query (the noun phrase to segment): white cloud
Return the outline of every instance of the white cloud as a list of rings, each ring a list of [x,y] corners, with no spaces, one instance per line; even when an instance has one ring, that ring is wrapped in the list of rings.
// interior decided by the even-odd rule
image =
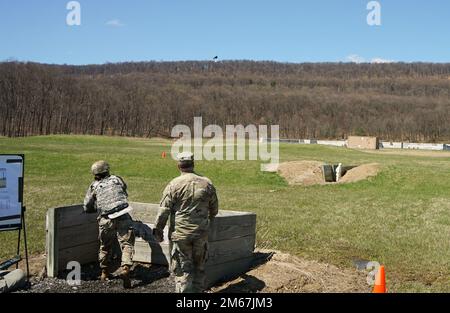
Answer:
[[[363,57],[356,54],[352,54],[348,56],[347,55],[346,61],[353,63],[358,63],[358,64],[362,63],[366,63],[366,62],[374,64],[391,63],[395,62],[396,61],[381,58],[377,57],[373,58],[369,61],[365,61],[367,60]]]
[[[352,55],[347,56],[346,60],[352,63],[364,63],[365,61],[366,60],[362,57],[356,54],[352,54]]]
[[[371,63],[379,64],[384,63],[391,63],[395,62],[393,60],[389,60],[380,58],[373,58],[371,61]]]
[[[107,26],[116,27],[121,27],[126,25],[121,22],[121,21],[117,19],[112,19],[114,20],[107,21],[106,24]]]

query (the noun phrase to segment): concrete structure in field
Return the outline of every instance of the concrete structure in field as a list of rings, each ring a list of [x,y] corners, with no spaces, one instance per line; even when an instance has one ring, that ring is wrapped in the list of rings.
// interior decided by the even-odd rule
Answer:
[[[450,146],[446,144],[423,143],[419,143],[399,142],[389,142],[383,141],[381,142],[380,143],[380,148],[389,149],[400,149],[421,150],[430,150],[437,151],[450,150]]]
[[[432,150],[437,151],[450,150],[450,144],[419,143],[397,142],[379,141],[375,143],[375,137],[368,137],[352,136],[347,140],[326,140],[304,139],[278,139],[275,141],[280,143],[303,144],[315,144],[360,149],[400,149],[423,150]],[[274,141],[273,139],[260,137],[260,142],[269,142]]]
[[[357,149],[364,149],[375,150],[379,148],[379,141],[377,137],[356,136],[349,136],[347,142],[347,146],[348,148]]]
[[[403,142],[391,142],[381,141],[379,145],[379,148],[384,149],[403,149]]]
[[[403,143],[403,149],[423,150],[435,150],[439,151],[446,150],[444,146],[446,146],[444,144],[440,144],[424,143]]]
[[[343,140],[317,140],[316,143],[320,145],[324,145],[340,147],[346,147],[347,143],[347,141]]]
[[[84,214],[81,205],[69,206],[49,209],[47,213],[46,232],[47,276],[56,277],[62,272],[66,270],[67,263],[71,261],[78,261],[81,265],[98,261],[98,253],[99,243],[98,239],[97,214]],[[253,260],[253,253],[255,245],[256,229],[256,214],[252,213],[221,210],[212,223],[209,232],[209,246],[207,266],[207,285],[211,286],[218,282],[246,272],[249,268]],[[132,215],[136,232],[135,252],[133,260],[137,262],[168,265],[170,258],[170,246],[167,236],[168,226],[165,230],[165,242],[159,243],[154,239],[151,229],[159,208],[157,204],[135,203],[129,203],[134,209]]]

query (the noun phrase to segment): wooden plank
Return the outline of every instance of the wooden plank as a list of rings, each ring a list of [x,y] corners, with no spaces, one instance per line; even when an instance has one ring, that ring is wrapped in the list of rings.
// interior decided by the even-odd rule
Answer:
[[[219,213],[210,224],[209,237],[210,242],[223,240],[228,239],[244,237],[256,234],[256,214],[252,213],[220,210]]]
[[[169,265],[170,257],[170,244],[162,244],[162,245],[155,243],[151,242],[139,241],[135,241],[135,252],[133,257],[133,261],[137,262],[157,264],[166,266]]]
[[[57,239],[58,237],[56,223],[56,209],[52,208],[47,211],[46,220],[46,257],[47,255],[46,261],[47,275],[50,277],[56,277],[58,273],[58,257],[59,255],[58,250]]]
[[[244,212],[220,210],[217,216],[211,223],[209,233],[209,241],[218,241],[226,239],[236,238],[248,236],[256,233],[256,214],[252,213]],[[160,206],[156,204],[150,204],[131,202],[130,204],[133,208],[132,216],[134,220],[141,221],[146,224],[154,224]]]
[[[211,224],[209,235],[210,241],[215,241],[232,238],[244,237],[256,233],[256,214],[252,213],[220,210],[218,215]],[[64,214],[59,215],[58,227],[61,228],[79,225],[83,225],[90,222],[96,222],[97,214],[87,214],[83,213],[81,204],[64,208]],[[132,215],[133,219],[148,224],[153,224],[157,215],[160,205],[131,202],[133,209]]]
[[[89,221],[84,224],[67,227],[59,229],[58,232],[59,248],[62,249],[69,248],[74,246],[78,246],[85,243],[89,243],[95,240],[98,240],[98,226],[97,221]]]
[[[132,205],[133,210],[130,215],[132,216],[133,220],[145,222],[143,223],[154,223],[158,213],[159,209],[159,205],[155,204],[142,203],[136,202],[130,202],[131,207]]]
[[[210,242],[209,245],[208,258],[207,265],[214,265],[229,262],[234,260],[251,256],[253,252],[255,243],[255,235],[251,235],[246,237],[231,239],[220,241]],[[166,265],[170,259],[170,251],[169,244],[159,244],[152,242],[147,242],[137,239],[135,245],[135,255],[133,260],[145,263],[150,263]],[[157,255],[161,254],[165,255]]]
[[[251,235],[244,237],[231,239],[219,241],[210,242],[209,245],[208,258],[207,265],[214,265],[224,263],[251,256],[253,254],[255,243],[255,235]]]
[[[91,222],[95,222],[98,216],[98,213],[91,213],[87,214],[83,212],[83,208],[82,205],[73,205],[68,207],[56,208],[56,210],[63,210],[63,213],[59,214],[57,224],[58,228],[62,228],[85,224]]]
[[[251,257],[243,258],[225,263],[215,265],[207,266],[205,270],[206,272],[206,283],[207,287],[211,287],[217,283],[225,281],[231,279],[236,278],[241,275],[246,273],[250,268],[252,264],[253,260],[253,256],[249,256]]]
[[[46,240],[48,277],[55,277],[60,272],[64,270],[68,262],[77,261],[83,264],[97,261],[99,245],[98,239],[97,214],[84,214],[81,205],[73,205],[73,206],[50,209],[47,214],[47,236]],[[207,264],[208,268],[212,268],[211,281],[215,282],[225,275],[234,275],[248,265],[247,257],[253,252],[256,229],[256,215],[252,213],[225,211],[221,210],[218,215],[211,224],[209,236],[210,240],[210,259]],[[152,262],[158,264],[168,265],[169,256],[168,227],[165,228],[165,241],[160,244],[155,241],[152,234],[153,223],[159,209],[159,205],[130,202],[134,210],[132,216],[135,220],[134,224],[136,234],[143,237],[136,239],[134,260],[141,262]]]
[[[95,241],[77,246],[59,250],[59,255],[58,266],[59,272],[65,270],[68,262],[72,261],[76,261],[81,264],[85,264],[98,261],[99,241],[95,239]]]

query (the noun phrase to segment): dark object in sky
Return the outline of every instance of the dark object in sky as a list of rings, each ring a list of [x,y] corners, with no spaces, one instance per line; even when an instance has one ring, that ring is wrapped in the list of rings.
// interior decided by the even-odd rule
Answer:
[[[216,56],[212,59],[217,60],[218,58],[218,56]]]

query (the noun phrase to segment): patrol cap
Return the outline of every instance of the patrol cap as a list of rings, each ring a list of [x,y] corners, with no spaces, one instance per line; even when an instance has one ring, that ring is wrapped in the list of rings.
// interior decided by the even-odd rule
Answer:
[[[182,152],[177,155],[177,158],[179,162],[192,162],[194,161],[194,157],[193,153],[189,152]]]
[[[194,164],[194,155],[190,152],[182,152],[177,155],[178,163],[180,168],[183,169],[188,169],[193,168]]]
[[[91,171],[93,175],[103,174],[104,173],[108,173],[110,169],[110,167],[108,163],[105,161],[101,160],[96,162],[91,166]]]

